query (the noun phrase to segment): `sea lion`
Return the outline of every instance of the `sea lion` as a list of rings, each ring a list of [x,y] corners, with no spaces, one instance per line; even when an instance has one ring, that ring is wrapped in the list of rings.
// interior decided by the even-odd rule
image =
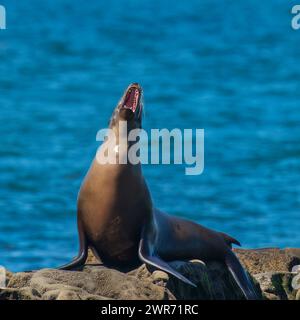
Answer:
[[[142,174],[141,164],[118,164],[100,164],[95,158],[81,186],[78,198],[78,228],[80,243],[79,255],[70,263],[61,267],[62,270],[70,270],[84,265],[89,247],[104,264],[117,267],[134,265],[140,260],[147,264],[163,270],[190,285],[195,286],[191,281],[171,267],[168,262],[176,260],[198,259],[206,261],[213,260],[224,262],[227,266],[247,299],[257,299],[256,293],[246,273],[231,249],[232,244],[241,245],[237,240],[223,233],[214,231],[188,220],[168,215],[154,208],[149,190]],[[141,128],[142,122],[142,88],[135,82],[128,87],[113,113],[109,127],[119,136],[119,121],[127,121],[127,131],[120,134],[127,136],[131,130]],[[108,138],[100,148],[106,148],[112,141]],[[127,157],[126,149],[124,154],[117,154],[118,157]]]
[[[139,255],[141,260],[147,264],[160,269],[175,276],[188,284],[195,285],[181,275],[178,277],[178,272],[174,273],[168,262],[176,260],[182,260],[199,259],[205,262],[210,261],[218,261],[225,264],[247,299],[252,300],[258,299],[257,295],[249,278],[236,256],[231,249],[233,244],[240,246],[239,241],[224,233],[211,230],[189,220],[169,215],[155,208],[154,208],[152,216],[144,226],[139,247]]]
[[[104,264],[112,266],[125,266],[133,264],[138,261],[138,247],[142,228],[147,218],[151,217],[152,207],[152,200],[145,181],[141,171],[141,164],[100,164],[96,156],[79,190],[77,209],[77,217],[80,242],[80,254],[71,264],[65,265],[60,269],[71,269],[84,264],[87,257],[87,250],[89,246],[95,255],[99,257]],[[127,157],[127,150],[115,150],[119,143],[119,137],[127,136],[130,130],[141,128],[142,118],[142,88],[137,84],[130,84],[114,111],[108,127],[115,133],[116,141],[108,138],[98,150],[98,154],[110,148],[116,151],[117,162],[122,157]],[[121,128],[118,124],[122,121],[127,121],[127,132],[120,132]]]

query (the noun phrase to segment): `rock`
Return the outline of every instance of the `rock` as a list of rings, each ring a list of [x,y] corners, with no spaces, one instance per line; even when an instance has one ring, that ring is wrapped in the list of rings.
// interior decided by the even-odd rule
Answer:
[[[99,264],[99,261],[98,260],[94,255],[90,249],[88,251],[88,257],[86,263],[89,264]]]
[[[291,284],[294,290],[300,290],[300,273],[299,273],[295,275],[294,276],[292,280],[292,284]]]
[[[295,265],[294,267],[293,265],[292,272],[295,273],[300,273],[300,265]]]
[[[184,283],[162,271],[143,265],[131,271],[120,271],[104,267],[89,253],[89,264],[85,265],[82,270],[68,271],[45,269],[34,272],[9,274],[7,288],[0,290],[0,300],[91,300],[120,299],[124,300],[133,299],[157,300],[192,299],[233,299],[244,299],[243,295],[227,268],[223,264],[216,262],[208,262],[205,266],[200,260],[194,260],[190,262],[175,261],[170,264],[197,285],[197,289]],[[297,274],[290,272],[294,266],[300,264],[297,249],[289,249],[283,250],[271,248],[273,249],[249,250],[235,250],[241,261],[249,272],[257,289],[257,293],[265,299],[300,299],[300,291],[294,282],[298,285],[298,280],[293,280]]]
[[[254,275],[255,278],[260,285],[260,287],[263,293],[264,298],[270,300],[294,300],[296,296],[296,293],[291,284],[293,278],[293,274],[289,272],[265,272],[267,273],[262,273]]]
[[[165,286],[169,280],[169,275],[165,272],[158,270],[157,270],[153,272],[152,276],[154,281],[152,282],[155,284]]]
[[[243,299],[243,295],[235,283],[230,274],[224,266],[218,263],[212,263],[206,266],[198,262],[176,262],[171,264],[177,267],[179,271],[184,274],[198,285],[198,288],[194,288],[159,270],[150,270],[144,265],[128,273],[122,272],[104,267],[100,265],[85,266],[82,271],[66,271],[45,269],[32,273],[19,273],[13,274],[6,289],[0,291],[0,298],[7,300],[31,299],[38,300],[87,300],[120,299],[124,300],[133,299],[160,300],[189,299]]]
[[[58,290],[53,290],[46,292],[43,296],[43,300],[81,300],[80,296],[75,292],[71,290],[65,290],[67,289],[60,290],[56,289]]]
[[[256,280],[259,283],[265,299],[276,300],[296,299],[296,291],[292,285],[292,280],[295,275],[293,271],[295,267],[300,264],[300,249],[296,248],[278,249],[280,248],[265,248],[263,249],[250,250],[240,249],[234,249],[234,250],[241,262],[248,271]]]
[[[197,285],[197,288],[192,287],[183,283],[172,277],[171,278],[168,287],[175,297],[180,300],[184,299],[197,300],[236,300],[245,299],[240,289],[237,285],[226,267],[222,264],[215,262],[210,262],[205,266],[201,263],[197,262],[191,263],[175,262],[171,264],[180,272],[188,277],[191,281]]]
[[[0,267],[0,289],[2,285],[6,286],[7,285],[10,279],[13,274],[13,273],[6,269],[1,266]]]
[[[234,251],[237,255],[241,262],[250,273],[253,274],[278,271],[283,272],[290,272],[294,266],[300,264],[300,249],[294,248],[283,249],[273,248],[267,248],[263,249],[250,250],[240,249],[234,249]]]
[[[87,300],[104,299],[108,298],[113,299],[151,299],[160,300],[164,298],[174,298],[163,288],[155,285],[148,279],[140,280],[133,276],[100,266],[87,266],[81,271],[66,271],[45,269],[32,273],[17,273],[13,275],[8,284],[8,288],[0,291],[0,297],[3,299],[23,299],[25,294],[21,291],[26,288],[26,293],[29,297],[25,298],[43,300],[63,300],[67,299],[76,300]]]
[[[288,248],[284,249],[285,252],[291,255],[300,259],[300,248]]]

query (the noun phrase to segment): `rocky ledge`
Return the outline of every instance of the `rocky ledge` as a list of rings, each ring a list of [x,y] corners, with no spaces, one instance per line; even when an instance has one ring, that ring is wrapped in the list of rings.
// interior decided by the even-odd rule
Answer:
[[[187,285],[159,270],[150,270],[144,265],[129,272],[123,272],[107,268],[101,265],[96,265],[94,259],[90,256],[87,264],[81,271],[62,271],[50,269],[45,269],[34,272],[7,273],[7,287],[0,289],[0,300],[88,300],[121,299],[171,300],[178,299],[244,299],[240,290],[225,267],[217,262],[210,262],[205,266],[196,260],[188,262],[172,262],[173,266],[198,285],[197,289]],[[242,263],[249,273],[261,298],[271,300],[300,300],[300,249],[287,249],[267,248],[269,249],[248,250],[238,249],[234,250]]]

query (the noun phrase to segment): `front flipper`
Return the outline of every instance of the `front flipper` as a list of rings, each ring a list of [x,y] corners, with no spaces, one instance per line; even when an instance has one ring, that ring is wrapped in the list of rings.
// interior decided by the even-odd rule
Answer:
[[[182,281],[194,287],[198,287],[197,286],[181,274],[172,268],[169,264],[162,260],[159,256],[154,253],[154,249],[152,251],[149,245],[146,240],[142,238],[140,241],[139,246],[139,256],[141,260],[145,263],[157,268],[170,274]]]
[[[71,270],[76,269],[83,266],[85,263],[87,259],[88,255],[88,245],[87,240],[84,233],[83,228],[79,220],[78,223],[79,243],[80,247],[79,252],[77,257],[75,258],[70,262],[64,265],[57,268],[57,269],[62,270]]]

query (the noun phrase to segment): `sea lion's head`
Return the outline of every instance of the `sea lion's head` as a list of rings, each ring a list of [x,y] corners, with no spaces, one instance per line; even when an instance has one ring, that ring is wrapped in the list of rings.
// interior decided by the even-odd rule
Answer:
[[[115,109],[111,118],[109,128],[116,130],[121,120],[122,121],[126,121],[128,130],[129,131],[133,129],[137,129],[141,128],[142,124],[142,117],[143,105],[142,100],[143,92],[141,86],[137,83],[132,83],[126,90],[123,95],[116,108]]]

